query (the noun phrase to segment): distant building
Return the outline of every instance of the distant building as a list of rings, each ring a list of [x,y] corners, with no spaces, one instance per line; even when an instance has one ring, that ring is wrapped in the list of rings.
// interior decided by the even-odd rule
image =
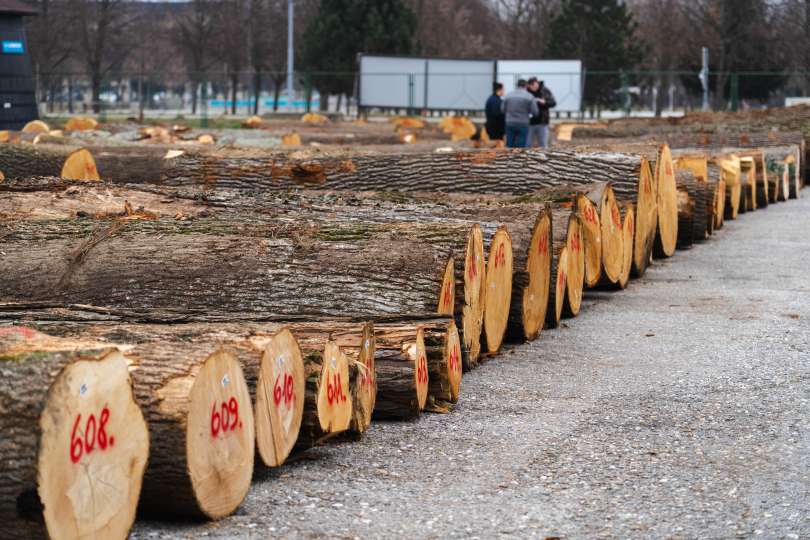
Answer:
[[[0,0],[0,129],[20,129],[28,122],[38,118],[38,113],[35,95],[35,82],[32,71],[23,17],[37,15],[37,10],[20,0]]]

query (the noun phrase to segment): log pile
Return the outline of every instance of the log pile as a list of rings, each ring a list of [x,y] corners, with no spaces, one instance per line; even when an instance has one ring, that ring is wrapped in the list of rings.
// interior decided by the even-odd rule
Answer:
[[[619,122],[600,129],[575,128],[571,145],[552,150],[441,150],[274,152],[82,145],[24,142],[0,145],[0,275],[0,372],[7,383],[0,387],[0,425],[3,429],[0,514],[18,536],[127,536],[137,511],[162,518],[220,519],[234,512],[246,497],[255,467],[282,467],[295,453],[327,451],[330,439],[372,437],[375,421],[413,421],[427,412],[448,413],[463,397],[463,375],[499,353],[507,343],[531,342],[580,312],[591,289],[621,290],[658,259],[706,241],[727,221],[801,195],[805,141],[794,133],[735,130],[709,134],[671,124]],[[100,507],[81,506],[112,484],[117,486]]]

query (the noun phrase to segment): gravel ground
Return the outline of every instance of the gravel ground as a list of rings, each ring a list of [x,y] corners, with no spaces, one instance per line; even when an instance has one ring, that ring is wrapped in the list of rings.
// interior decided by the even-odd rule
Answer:
[[[331,537],[342,538],[537,537],[810,538],[810,227],[810,192],[803,199],[739,217],[703,244],[654,265],[643,279],[632,281],[626,292],[587,294],[582,315],[528,345],[517,346],[463,378],[461,402],[450,415],[426,415],[414,423],[376,423],[361,442],[330,444],[279,470],[259,473],[245,502],[236,515],[212,524],[137,523],[134,537],[291,538]]]

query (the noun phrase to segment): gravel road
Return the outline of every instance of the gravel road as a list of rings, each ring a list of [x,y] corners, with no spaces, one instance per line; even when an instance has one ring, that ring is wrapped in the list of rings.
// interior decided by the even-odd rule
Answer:
[[[376,423],[361,442],[330,444],[277,471],[258,473],[246,501],[235,516],[210,524],[137,523],[134,537],[287,538],[432,538],[555,537],[578,538],[810,538],[810,189],[802,199],[741,216],[703,244],[654,265],[643,279],[633,281],[624,293],[587,293],[582,315],[530,344],[517,346],[464,377],[460,405],[449,415],[428,414],[414,423]]]

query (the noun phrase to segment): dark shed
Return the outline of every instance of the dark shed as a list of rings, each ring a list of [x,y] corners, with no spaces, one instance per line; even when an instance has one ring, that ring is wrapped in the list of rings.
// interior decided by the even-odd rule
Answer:
[[[35,94],[35,85],[26,36],[23,17],[37,14],[37,10],[29,5],[19,0],[0,0],[0,129],[21,129],[27,122],[39,118]]]

